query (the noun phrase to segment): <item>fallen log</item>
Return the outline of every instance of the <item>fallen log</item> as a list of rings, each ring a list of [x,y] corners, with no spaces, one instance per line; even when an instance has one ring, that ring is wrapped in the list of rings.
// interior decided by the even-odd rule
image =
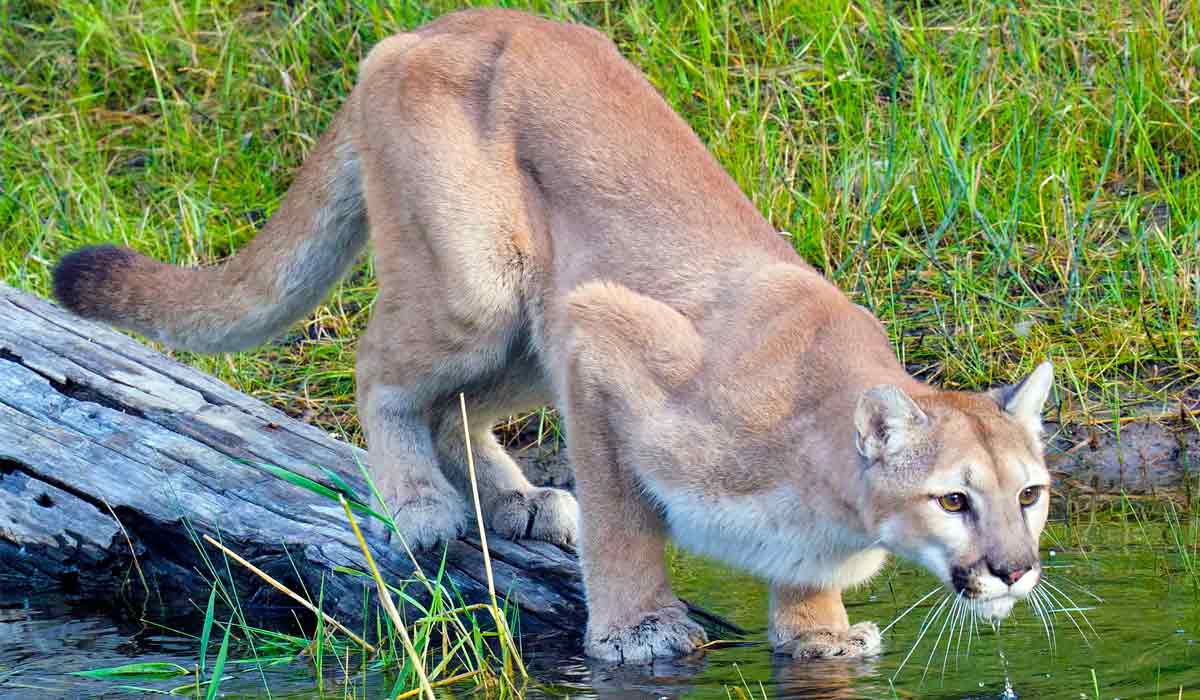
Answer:
[[[232,576],[246,608],[261,611],[300,608],[200,539],[209,534],[294,591],[322,592],[323,610],[350,625],[362,619],[365,580],[337,569],[364,570],[363,558],[340,504],[283,479],[259,465],[269,464],[335,488],[339,479],[357,494],[370,494],[360,468],[366,453],[108,328],[84,321],[45,301],[0,285],[0,589],[8,592],[61,590],[81,600],[149,602],[169,606],[207,597],[214,575]],[[520,610],[522,632],[578,634],[587,614],[575,552],[536,541],[505,541],[492,534],[489,544],[497,592]],[[428,575],[444,569],[444,580],[470,604],[489,600],[479,537],[469,534],[441,550],[416,553],[416,561]],[[385,579],[394,584],[414,577],[414,561],[379,533],[368,531],[366,537]]]

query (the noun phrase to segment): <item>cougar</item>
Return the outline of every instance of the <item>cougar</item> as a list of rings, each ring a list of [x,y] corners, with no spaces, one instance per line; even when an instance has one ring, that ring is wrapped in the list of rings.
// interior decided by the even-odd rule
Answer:
[[[81,249],[63,258],[53,273],[55,296],[78,314],[124,327],[176,348],[215,353],[248,349],[281,332],[318,304],[371,241],[380,290],[356,359],[357,407],[368,445],[370,469],[411,547],[433,547],[463,531],[469,487],[458,394],[466,394],[483,510],[498,535],[579,545],[588,606],[585,651],[595,657],[628,662],[691,653],[706,639],[670,587],[662,552],[665,538],[770,580],[770,637],[777,650],[800,657],[866,655],[880,649],[880,633],[870,621],[850,625],[840,593],[876,574],[890,552],[917,562],[967,599],[978,616],[1002,618],[1039,580],[1038,539],[1047,515],[1049,476],[1042,457],[1040,415],[1054,377],[1046,362],[1019,384],[979,394],[941,390],[911,377],[899,362],[882,325],[807,264],[756,209],[689,127],[601,32],[510,11],[471,9],[379,42],[362,62],[358,81],[260,235],[230,258],[214,266],[183,270],[112,245]],[[532,486],[489,429],[499,418],[552,403],[561,411],[579,502],[567,491]]]

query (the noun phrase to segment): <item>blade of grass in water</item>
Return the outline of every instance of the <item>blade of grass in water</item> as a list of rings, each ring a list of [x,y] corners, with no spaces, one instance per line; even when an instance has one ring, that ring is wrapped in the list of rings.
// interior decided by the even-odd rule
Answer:
[[[200,638],[200,661],[199,665],[201,674],[206,671],[206,664],[208,652],[208,645],[214,618],[214,612],[217,590],[214,586],[210,592]]]
[[[147,662],[73,672],[72,675],[100,680],[161,680],[190,674],[189,670],[177,664],[160,662]]]
[[[238,554],[208,535],[204,535],[203,539],[220,550],[227,556],[248,569],[269,584],[347,635],[361,646],[373,653],[376,649],[360,637],[339,623],[327,614],[257,567]]]
[[[224,669],[228,655],[230,635],[233,627],[233,619],[232,616],[225,626],[225,631],[219,651],[213,667],[211,682],[207,689],[206,700],[214,700],[218,695]]]

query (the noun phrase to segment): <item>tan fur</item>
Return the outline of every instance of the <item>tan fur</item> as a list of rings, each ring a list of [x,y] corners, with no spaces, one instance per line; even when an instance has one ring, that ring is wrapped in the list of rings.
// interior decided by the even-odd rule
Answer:
[[[1050,378],[1045,367],[1022,386],[988,396],[947,393],[913,380],[898,362],[878,321],[805,264],[766,222],[694,134],[604,36],[592,30],[490,9],[453,14],[375,46],[361,67],[360,80],[265,229],[255,241],[222,265],[198,270],[174,269],[119,248],[83,250],[65,259],[56,274],[56,292],[71,308],[182,347],[211,351],[246,348],[278,332],[314,305],[355,258],[369,228],[381,291],[357,356],[358,408],[368,439],[372,472],[390,501],[409,545],[430,546],[456,534],[464,522],[465,473],[457,393],[467,393],[484,507],[494,530],[571,544],[579,533],[590,613],[586,641],[588,654],[629,661],[689,653],[705,638],[670,589],[661,551],[666,536],[772,580],[772,641],[798,656],[869,654],[878,648],[878,631],[867,623],[850,627],[839,593],[875,574],[889,551],[909,556],[976,600],[982,613],[1003,615],[1037,575],[1010,587],[993,574],[1033,569],[1047,499],[1025,511],[1015,501],[1022,487],[1048,484],[1036,433]],[[565,491],[533,488],[487,429],[498,417],[552,402],[563,410],[582,509]],[[969,516],[944,512],[935,501],[945,490],[966,491],[976,505]]]

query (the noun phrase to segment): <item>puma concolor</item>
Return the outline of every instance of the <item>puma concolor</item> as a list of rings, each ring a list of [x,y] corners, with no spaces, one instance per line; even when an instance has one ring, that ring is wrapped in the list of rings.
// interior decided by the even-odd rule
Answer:
[[[64,258],[55,271],[54,292],[67,307],[179,348],[212,352],[247,349],[282,331],[316,305],[371,241],[380,291],[357,355],[358,411],[366,432],[371,470],[412,546],[431,547],[459,533],[466,519],[467,485],[458,393],[468,397],[482,501],[491,528],[503,536],[580,544],[589,610],[585,646],[591,656],[628,661],[690,653],[706,638],[669,586],[662,556],[665,537],[771,580],[771,638],[777,649],[800,656],[870,654],[880,647],[873,623],[849,624],[840,592],[875,575],[890,551],[918,562],[967,599],[979,615],[1002,618],[1039,580],[1038,539],[1046,518],[1049,478],[1040,450],[1040,413],[1053,379],[1044,363],[1021,385],[984,394],[943,391],[907,375],[879,322],[813,270],[765,220],[687,125],[602,33],[509,11],[479,10],[452,14],[377,44],[362,63],[359,80],[261,234],[225,263],[200,269],[179,269],[112,245],[83,249]],[[487,428],[499,417],[552,403],[562,411],[579,494],[532,486]]]

